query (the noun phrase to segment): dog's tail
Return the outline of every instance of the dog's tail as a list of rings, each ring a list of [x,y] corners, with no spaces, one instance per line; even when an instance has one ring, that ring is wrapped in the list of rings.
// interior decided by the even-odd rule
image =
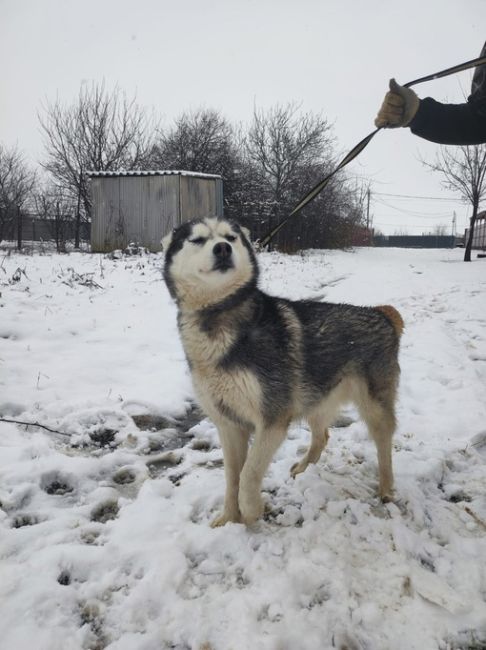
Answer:
[[[399,338],[403,332],[405,324],[402,317],[396,308],[390,305],[381,305],[374,308],[384,314],[386,318],[390,321],[396,332]]]

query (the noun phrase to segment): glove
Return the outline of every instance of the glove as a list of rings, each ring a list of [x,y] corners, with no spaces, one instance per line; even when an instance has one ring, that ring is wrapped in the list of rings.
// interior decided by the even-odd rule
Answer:
[[[420,100],[414,91],[398,84],[395,79],[391,79],[389,83],[389,92],[386,93],[384,100],[375,120],[375,125],[379,128],[390,128],[405,127],[411,122],[419,107]]]

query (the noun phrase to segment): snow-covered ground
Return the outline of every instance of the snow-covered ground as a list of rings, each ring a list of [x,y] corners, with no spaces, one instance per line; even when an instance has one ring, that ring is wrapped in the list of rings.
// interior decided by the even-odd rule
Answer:
[[[486,648],[486,259],[463,264],[461,250],[362,249],[352,252],[310,252],[304,256],[260,255],[264,289],[287,297],[397,306],[407,323],[401,350],[402,371],[394,461],[396,480],[396,503],[381,505],[376,498],[377,468],[375,448],[351,409],[332,436],[320,462],[292,481],[288,472],[310,437],[305,423],[294,425],[270,467],[263,485],[269,513],[253,530],[234,524],[212,530],[208,524],[221,506],[224,487],[222,456],[215,428],[194,409],[191,384],[176,330],[175,311],[161,278],[162,255],[114,258],[94,254],[0,256],[0,418],[41,423],[62,434],[0,421],[0,648],[7,650],[166,650],[414,650]]]

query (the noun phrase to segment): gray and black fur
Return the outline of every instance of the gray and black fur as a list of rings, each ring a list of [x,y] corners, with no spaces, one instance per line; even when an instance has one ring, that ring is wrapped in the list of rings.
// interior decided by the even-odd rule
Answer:
[[[380,494],[386,501],[392,494],[391,440],[395,425],[395,401],[399,374],[398,351],[403,322],[398,312],[391,306],[367,307],[307,301],[292,301],[268,295],[258,289],[258,267],[254,251],[245,233],[236,223],[214,218],[182,224],[166,242],[164,277],[171,294],[177,302],[179,330],[199,398],[207,414],[218,426],[224,453],[227,487],[223,514],[213,522],[218,525],[231,521],[253,522],[263,513],[260,492],[261,481],[274,453],[283,440],[291,419],[308,418],[312,434],[311,444],[303,459],[292,467],[292,476],[304,471],[308,464],[317,462],[328,438],[328,429],[341,405],[349,400],[355,402],[377,445],[380,477]],[[254,433],[254,442],[249,448],[249,435]]]

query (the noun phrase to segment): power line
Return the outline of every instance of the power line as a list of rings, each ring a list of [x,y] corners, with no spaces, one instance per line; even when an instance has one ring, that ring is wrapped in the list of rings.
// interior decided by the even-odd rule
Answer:
[[[391,197],[395,198],[414,199],[426,200],[443,201],[447,201],[465,204],[463,200],[450,197],[436,197],[430,196],[410,195],[396,194],[373,191],[372,194],[375,195]]]
[[[417,228],[425,231],[430,228],[434,224],[418,225],[408,223],[402,224],[404,223],[389,223],[382,222],[378,223],[374,223],[373,226],[376,230],[382,226],[388,226],[408,228]],[[446,226],[448,224],[436,224],[438,225],[442,225]]]
[[[407,210],[390,204],[385,201],[381,200],[376,200],[376,204],[377,203],[386,207],[400,212],[406,214],[427,219],[434,219],[450,217],[451,212],[445,212],[430,214],[432,213],[426,214],[422,211],[417,211]]]

